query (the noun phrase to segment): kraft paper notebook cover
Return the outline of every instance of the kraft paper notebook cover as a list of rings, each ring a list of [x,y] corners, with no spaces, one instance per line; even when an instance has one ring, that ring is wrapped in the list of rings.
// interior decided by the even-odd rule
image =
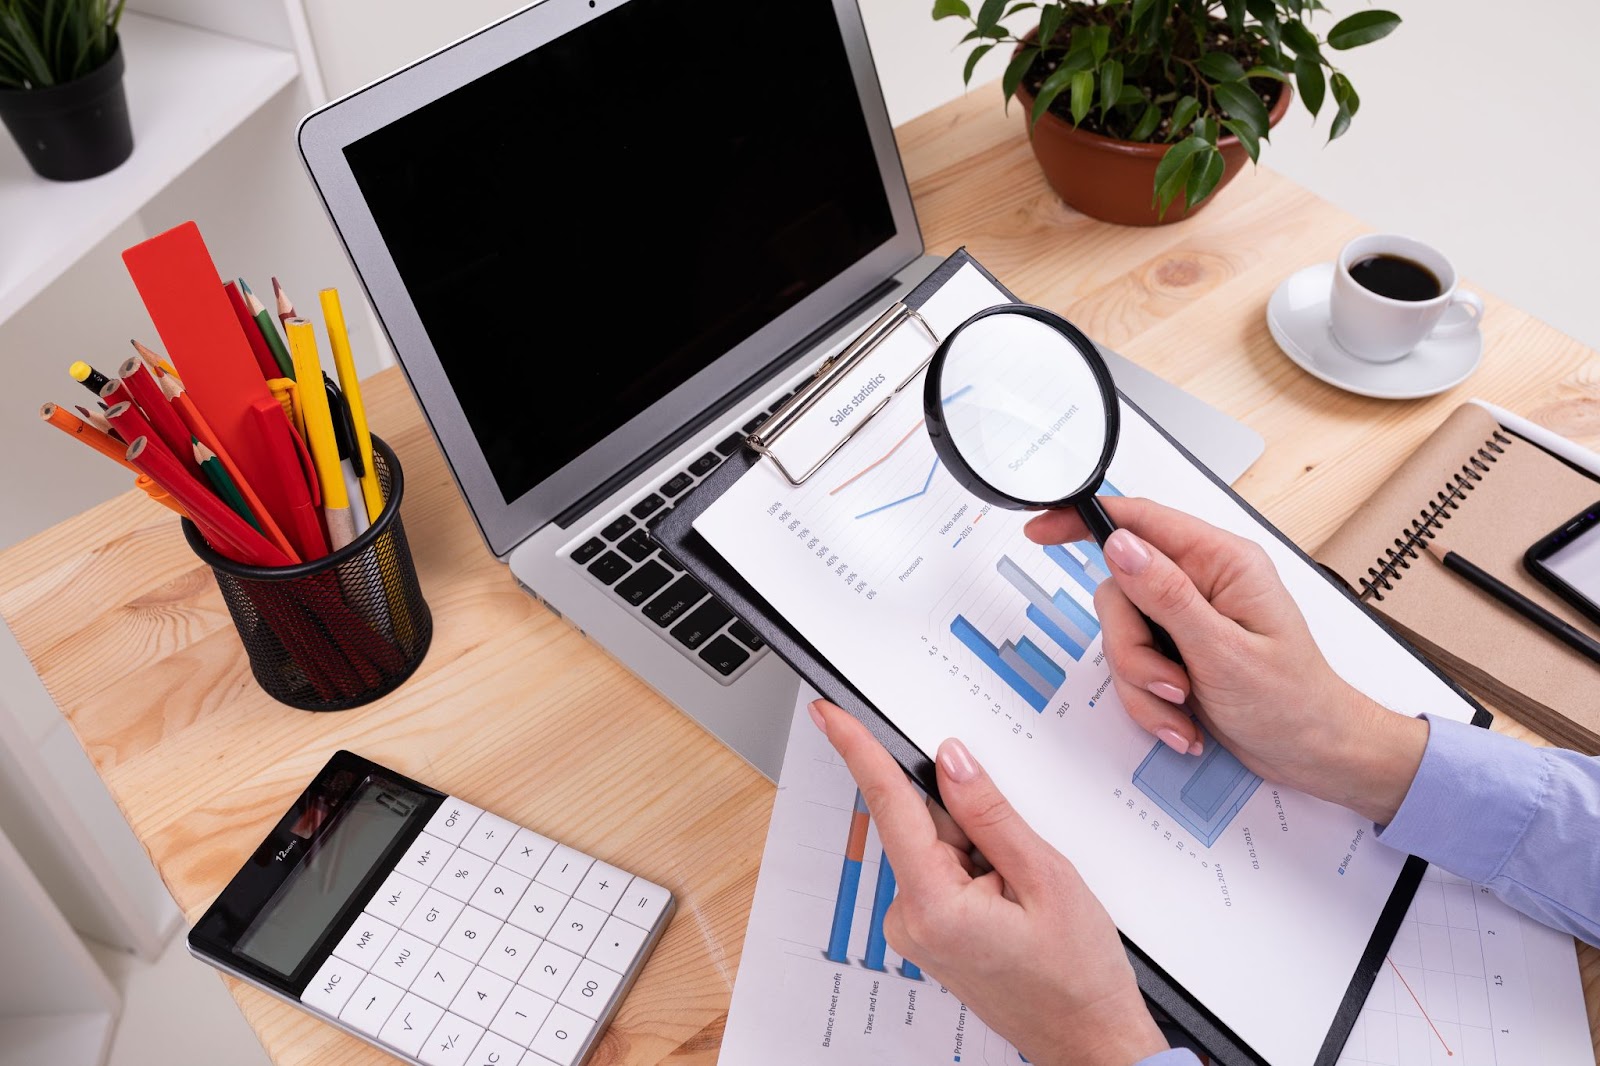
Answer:
[[[1585,632],[1600,638],[1600,630],[1526,573],[1521,560],[1529,545],[1600,498],[1600,483],[1505,428],[1486,410],[1470,404],[1458,408],[1315,554],[1343,578],[1367,602],[1459,682],[1553,741],[1592,754],[1600,753],[1600,702],[1595,699],[1600,668],[1439,563],[1422,546],[1426,541],[1458,553]]]

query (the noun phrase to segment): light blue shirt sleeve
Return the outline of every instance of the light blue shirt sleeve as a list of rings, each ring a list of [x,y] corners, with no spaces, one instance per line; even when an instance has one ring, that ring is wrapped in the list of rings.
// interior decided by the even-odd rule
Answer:
[[[1503,735],[1445,719],[1427,716],[1431,729],[1420,768],[1394,820],[1376,834],[1382,844],[1417,856],[1488,888],[1507,904],[1545,924],[1569,932],[1591,944],[1600,945],[1600,760],[1557,748],[1537,748]]]
[[[1200,1060],[1192,1051],[1185,1049],[1171,1049],[1140,1060],[1131,1066],[1200,1066]]]

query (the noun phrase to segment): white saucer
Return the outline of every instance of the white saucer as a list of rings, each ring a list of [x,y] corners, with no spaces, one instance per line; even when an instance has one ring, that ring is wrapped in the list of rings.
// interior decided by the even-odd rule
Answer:
[[[1266,320],[1274,341],[1292,361],[1316,378],[1359,395],[1391,399],[1412,399],[1434,395],[1457,385],[1473,373],[1482,360],[1482,334],[1477,330],[1453,337],[1424,339],[1411,353],[1394,362],[1383,364],[1367,362],[1348,353],[1333,337],[1329,322],[1329,301],[1334,265],[1330,262],[1310,266],[1290,276],[1273,292],[1267,307]],[[1447,322],[1457,311],[1447,312]]]

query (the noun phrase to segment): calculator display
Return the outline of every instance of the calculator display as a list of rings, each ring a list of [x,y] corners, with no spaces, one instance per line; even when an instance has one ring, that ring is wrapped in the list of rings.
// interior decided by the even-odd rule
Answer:
[[[376,867],[388,849],[413,822],[426,797],[379,777],[369,777],[343,806],[333,822],[308,840],[297,837],[279,854],[282,861],[290,861],[289,849],[305,846],[310,852],[255,918],[238,943],[237,952],[284,976],[292,976]]]

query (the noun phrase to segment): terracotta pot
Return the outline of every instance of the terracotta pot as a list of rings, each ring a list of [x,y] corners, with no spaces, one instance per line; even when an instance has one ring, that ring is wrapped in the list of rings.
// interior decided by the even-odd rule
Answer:
[[[1081,130],[1052,112],[1046,112],[1034,126],[1029,123],[1035,97],[1023,86],[1019,86],[1016,94],[1035,155],[1051,188],[1071,207],[1094,218],[1122,225],[1151,226],[1179,221],[1195,212],[1184,207],[1181,194],[1161,218],[1153,196],[1155,170],[1170,145],[1124,141]],[[1216,188],[1194,211],[1204,208],[1249,162],[1248,154],[1238,138],[1228,133],[1218,143],[1226,168]],[[1269,111],[1269,127],[1275,127],[1287,111],[1293,91],[1283,83],[1277,100]]]

